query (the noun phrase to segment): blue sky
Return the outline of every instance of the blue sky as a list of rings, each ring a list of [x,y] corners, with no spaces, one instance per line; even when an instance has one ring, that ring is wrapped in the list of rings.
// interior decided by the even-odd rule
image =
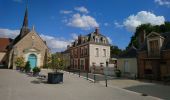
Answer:
[[[170,21],[170,0],[28,0],[28,5],[29,25],[30,29],[34,24],[36,32],[44,39],[52,50],[53,51],[61,51],[65,49],[67,44],[74,40],[80,34],[84,35],[90,32],[94,31],[95,27],[99,27],[100,31],[103,35],[107,36],[111,44],[116,45],[122,49],[123,49],[129,44],[130,38],[134,33],[136,27],[141,24],[146,23],[150,23],[154,25],[159,25],[164,23],[164,21]],[[18,34],[21,27],[23,21],[24,13],[26,6],[26,0],[0,0],[0,37],[9,37],[14,38]]]

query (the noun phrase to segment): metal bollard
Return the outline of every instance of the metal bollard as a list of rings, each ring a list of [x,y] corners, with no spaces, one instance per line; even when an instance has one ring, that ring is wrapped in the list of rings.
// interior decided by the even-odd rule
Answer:
[[[80,76],[80,69],[79,71],[79,78]]]
[[[86,78],[88,81],[88,70],[86,73]]]
[[[105,75],[105,85],[107,88],[107,75]]]
[[[94,83],[95,83],[96,77],[96,76],[97,75],[93,74]]]

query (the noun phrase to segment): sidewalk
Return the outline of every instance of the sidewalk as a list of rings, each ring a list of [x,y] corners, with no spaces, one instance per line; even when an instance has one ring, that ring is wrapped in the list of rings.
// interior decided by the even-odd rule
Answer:
[[[119,88],[107,88],[104,86],[100,84],[91,82],[86,80],[82,78],[79,78],[78,75],[66,72],[64,72],[64,82],[60,84],[48,84],[44,82],[39,81],[39,78],[35,77],[31,77],[25,74],[26,73],[21,73],[15,70],[4,69],[0,69],[0,99],[5,100],[158,100],[158,98],[156,98],[149,96],[142,96],[139,94],[131,92],[126,91]],[[49,70],[42,70],[42,72],[40,73],[47,74]]]
[[[168,100],[170,100],[170,86],[168,85],[159,84],[155,83],[145,82],[137,80],[125,79],[120,78],[120,79],[114,77],[108,76],[107,75],[108,83],[107,82],[108,87],[110,87],[123,89],[129,91],[130,91],[141,94],[145,94],[156,97]],[[105,84],[105,76],[100,74],[95,74],[95,80],[96,78],[95,82],[98,82],[104,86],[105,86],[106,82]],[[94,74],[90,73],[88,73],[88,77],[89,79],[87,80],[90,80],[94,82]],[[80,73],[81,77],[86,78],[87,76],[87,74],[85,73]],[[73,73],[79,76],[79,73],[77,72]]]

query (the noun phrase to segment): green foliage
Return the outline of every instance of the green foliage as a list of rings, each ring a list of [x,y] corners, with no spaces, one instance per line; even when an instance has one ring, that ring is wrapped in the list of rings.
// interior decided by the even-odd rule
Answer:
[[[25,67],[25,72],[30,72],[31,68],[30,66],[30,62],[28,61],[27,60]]]
[[[58,70],[63,70],[64,68],[64,60],[62,58],[62,54],[58,53],[54,54],[52,54],[51,59],[51,64],[50,68],[52,68],[52,69],[57,71]]]
[[[136,32],[135,33],[131,38],[129,45],[126,47],[128,48],[132,45],[136,47],[137,48],[139,48],[139,44],[137,40],[137,36],[138,38],[139,34],[142,34],[145,29],[146,35],[147,35],[152,32],[162,33],[169,32],[170,32],[170,22],[165,22],[165,24],[159,25],[144,24],[141,25],[136,28]]]
[[[22,67],[23,68],[25,63],[24,62],[24,58],[22,57],[18,57],[17,59],[16,57],[15,65],[18,67]]]
[[[33,69],[33,73],[37,73],[41,71],[41,69],[37,67],[34,67]]]
[[[110,47],[111,57],[120,55],[122,51],[122,50],[117,47],[119,46],[112,46]]]
[[[116,75],[116,77],[121,77],[121,71],[119,69],[115,69],[114,71]]]

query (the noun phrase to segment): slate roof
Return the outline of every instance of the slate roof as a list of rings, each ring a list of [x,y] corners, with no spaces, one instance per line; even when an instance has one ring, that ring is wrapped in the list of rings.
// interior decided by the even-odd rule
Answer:
[[[10,38],[0,38],[0,52],[6,52],[7,50],[8,45],[12,42],[12,39]]]
[[[161,36],[165,38],[165,39],[162,45],[161,50],[163,50],[170,49],[170,32],[165,32],[167,33],[160,33]],[[142,51],[147,50],[147,42],[146,39],[144,43],[139,49],[139,51]]]
[[[119,58],[136,58],[137,56],[137,49],[133,46],[130,47],[130,48],[121,54],[120,53]]]
[[[163,36],[165,39],[161,49],[163,50],[170,49],[170,32],[165,32],[167,33],[162,33],[161,36]]]
[[[109,45],[109,42],[106,36],[102,35],[99,31],[99,29],[96,29],[95,31],[88,34],[84,36],[80,36],[82,35],[78,36],[78,40],[74,40],[76,41],[72,42],[72,46],[76,46],[84,43],[90,42],[94,42],[95,40],[95,36],[97,36],[101,39],[100,40],[99,44],[102,44],[101,40],[102,42],[102,40],[106,40],[106,45]]]

